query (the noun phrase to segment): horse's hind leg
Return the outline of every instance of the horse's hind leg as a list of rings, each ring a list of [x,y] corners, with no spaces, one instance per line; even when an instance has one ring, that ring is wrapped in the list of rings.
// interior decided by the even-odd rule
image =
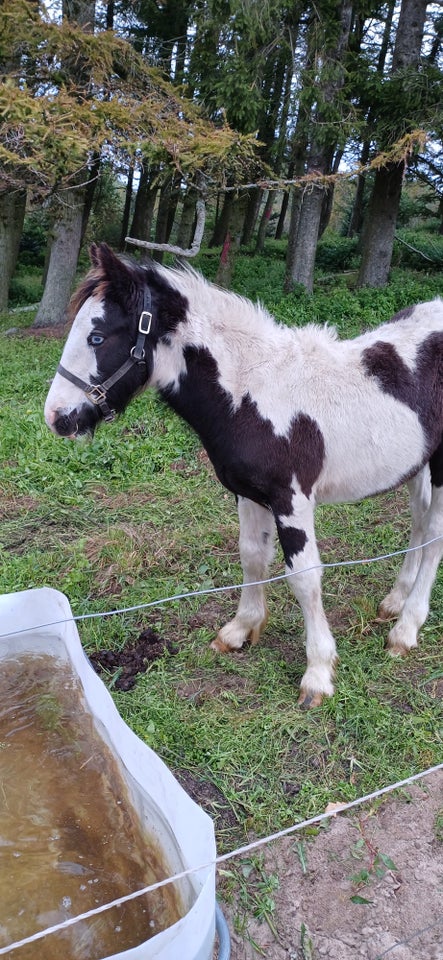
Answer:
[[[391,619],[399,615],[416,579],[422,557],[421,550],[413,549],[413,551],[406,554],[404,561],[393,587],[381,603],[378,612],[380,619]],[[410,548],[415,548],[425,541],[426,516],[431,500],[431,487],[429,466],[427,466],[408,482],[412,525],[409,544]]]
[[[439,563],[443,554],[443,444],[433,456],[430,461],[432,489],[431,502],[425,518],[422,542],[429,542],[421,551],[420,564],[415,581],[405,601],[399,619],[388,636],[388,648],[392,654],[403,654],[413,647],[417,645],[417,633],[428,616],[430,596]]]
[[[275,522],[271,511],[241,496],[238,501],[238,511],[240,526],[239,545],[244,584],[253,583],[267,578],[270,564],[274,556]],[[242,587],[239,605],[234,619],[223,627],[211,645],[214,649],[224,652],[241,648],[245,641],[257,642],[267,620],[267,610],[264,585]]]

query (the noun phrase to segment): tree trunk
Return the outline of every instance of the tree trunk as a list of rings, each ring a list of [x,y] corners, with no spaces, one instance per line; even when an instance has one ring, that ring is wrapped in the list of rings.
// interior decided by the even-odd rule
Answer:
[[[33,327],[54,327],[62,325],[66,322],[66,313],[75,277],[80,246],[85,196],[84,190],[78,189],[65,194],[54,213],[50,254],[47,276],[43,295]]]
[[[391,262],[394,238],[405,168],[405,164],[402,162],[395,165],[391,164],[382,170],[377,171],[368,209],[362,244],[363,250],[358,280],[358,286],[384,287],[388,281]]]
[[[352,237],[356,235],[360,235],[364,220],[364,208],[366,180],[366,172],[361,172],[357,179],[357,185],[349,223],[347,231],[347,236]],[[362,166],[366,165],[369,159],[370,149],[370,141],[368,140],[363,145],[360,157],[360,162]]]
[[[287,66],[287,73],[285,87],[283,94],[282,111],[280,121],[280,130],[278,150],[278,169],[280,170],[282,165],[285,152],[287,146],[288,128],[288,120],[290,107],[293,76],[294,68],[292,63]],[[285,190],[282,196],[282,200],[279,217],[277,223],[275,233],[275,239],[278,240],[282,238],[289,201],[289,191]],[[287,177],[289,180],[293,178],[295,164],[293,157],[288,163]],[[299,22],[294,24],[298,33]]]
[[[258,231],[255,250],[256,254],[259,254],[263,252],[268,227],[273,208],[276,192],[275,190],[269,190],[261,218]]]
[[[131,163],[128,170],[126,190],[125,191],[125,200],[122,218],[122,222],[119,246],[120,252],[126,249],[125,239],[129,234],[129,222],[131,211],[133,187],[134,171],[132,163]]]
[[[282,239],[283,234],[284,230],[289,200],[290,195],[288,189],[283,192],[279,216],[275,232],[275,239],[278,240]],[[288,178],[291,179],[290,175]]]
[[[324,192],[319,228],[319,239],[322,237],[324,232],[328,226],[331,218],[335,191],[335,181],[333,181]],[[332,174],[337,174],[344,151],[340,149],[336,151],[336,152],[331,169]]]
[[[281,207],[278,221],[275,233],[275,239],[279,240],[282,238],[286,219],[287,211],[291,194],[291,190],[285,190],[283,194]],[[287,177],[290,181],[294,176],[295,164],[295,160],[293,157],[288,166]]]
[[[166,242],[169,242],[170,240],[174,225],[177,212],[177,208],[180,196],[180,181],[176,179],[171,186],[169,197],[169,203],[167,209],[166,234]]]
[[[212,237],[209,244],[209,247],[220,246],[224,243],[226,236],[231,213],[231,209],[234,202],[234,191],[225,192],[222,209],[216,221]]]
[[[234,198],[231,207],[231,215],[219,263],[215,281],[219,286],[227,288],[231,287],[236,255],[240,245],[248,199],[247,194]]]
[[[184,196],[180,221],[177,233],[176,245],[185,250],[190,247],[193,237],[196,212],[197,191],[193,188],[189,188]]]
[[[48,239],[49,256],[47,260],[44,291],[33,325],[34,328],[61,326],[66,320],[66,313],[75,277],[83,232],[86,228],[90,207],[87,210],[87,202],[91,202],[96,183],[92,178],[86,187],[73,188],[64,192],[53,202],[51,235]],[[85,33],[93,34],[95,22],[95,0],[62,0],[62,19],[78,23]],[[82,83],[86,81],[83,65],[75,61],[76,54],[73,52],[72,77]],[[91,178],[96,177],[99,161],[98,157],[93,161]]]
[[[89,178],[85,188],[82,221],[82,225],[80,246],[83,244],[92,208],[100,171],[101,162],[100,155],[95,154],[90,167],[89,174]]]
[[[257,188],[250,191],[245,218],[243,233],[241,241],[241,245],[247,245],[251,242],[257,219],[263,195],[263,191]]]
[[[367,213],[363,236],[362,257],[358,280],[358,287],[366,286],[381,287],[387,283],[391,264],[395,230],[400,202],[405,165],[405,161],[398,163],[389,163],[383,168],[377,171]],[[400,69],[418,64],[423,38],[424,27],[426,16],[427,0],[402,0],[393,55],[392,74]]]
[[[155,234],[155,243],[164,244],[168,243],[173,224],[176,207],[178,200],[178,191],[174,190],[172,180],[168,180],[161,188],[157,214]],[[155,250],[152,255],[155,260],[160,263],[163,262],[164,252]]]
[[[0,311],[6,310],[8,305],[9,285],[16,265],[23,226],[26,204],[26,191],[16,191],[14,192],[1,192],[0,197]]]
[[[113,30],[114,27],[115,4],[114,0],[108,0],[106,7],[106,30]]]
[[[361,234],[364,221],[364,205],[366,181],[366,173],[364,169],[358,177],[355,197],[347,233],[349,237]],[[382,41],[377,63],[377,73],[382,76],[385,69],[386,60],[389,49],[394,11],[396,0],[389,0],[385,21]],[[360,158],[360,164],[364,168],[368,162],[370,154],[371,142],[370,138],[363,142]],[[369,108],[367,118],[367,128],[371,129],[374,116],[374,110],[371,104]]]
[[[287,289],[292,289],[295,284],[302,284],[308,292],[312,292],[313,288],[315,259],[319,234],[319,230],[324,196],[324,190],[320,187],[312,185],[303,194],[299,191],[302,197],[301,207],[298,219],[298,227],[293,252],[293,267],[286,279]],[[294,217],[296,214],[296,202],[294,202]]]
[[[330,46],[320,53],[325,62],[325,69],[318,81],[319,94],[318,99],[324,105],[316,108],[311,119],[310,147],[307,168],[308,173],[324,175],[329,172],[336,145],[335,138],[335,130],[326,135],[322,128],[327,126],[323,113],[339,94],[344,82],[345,71],[344,60],[349,41],[352,13],[352,0],[342,0],[336,8],[333,38]],[[313,286],[315,259],[319,234],[324,197],[324,189],[313,180],[306,184],[303,190],[296,237],[292,237],[288,249],[286,265],[285,288],[287,292],[297,283],[302,284],[308,292],[312,292]],[[298,204],[294,200],[291,228],[294,229]],[[316,51],[318,40],[316,34],[317,24],[314,20],[313,26]]]
[[[284,290],[287,294],[293,289],[294,283],[294,274],[296,259],[298,252],[297,244],[301,211],[303,200],[303,186],[294,186],[288,195],[286,207],[291,199],[289,230],[288,231],[288,244],[287,248],[284,286]],[[300,141],[295,149],[291,167],[291,179],[303,174],[304,169],[304,152],[306,148],[306,144]]]
[[[140,177],[135,202],[132,221],[128,235],[135,239],[140,239],[148,241],[151,239],[151,231],[155,204],[158,191],[158,185],[151,186],[157,174],[157,171],[151,171],[147,166],[143,166],[140,172]],[[149,259],[149,252],[145,249],[141,248],[141,261]]]

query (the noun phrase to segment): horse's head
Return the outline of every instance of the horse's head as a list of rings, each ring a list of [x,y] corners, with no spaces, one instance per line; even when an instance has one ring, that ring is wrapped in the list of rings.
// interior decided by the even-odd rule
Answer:
[[[51,430],[58,435],[72,438],[87,434],[92,435],[97,424],[102,419],[109,420],[122,411],[141,388],[148,384],[152,374],[155,350],[158,343],[183,316],[183,303],[174,305],[179,314],[171,321],[167,292],[168,284],[154,268],[145,268],[116,256],[105,243],[91,248],[91,270],[72,298],[71,310],[74,320],[54,379],[45,402],[45,419]],[[172,301],[177,299],[177,292],[172,290]]]

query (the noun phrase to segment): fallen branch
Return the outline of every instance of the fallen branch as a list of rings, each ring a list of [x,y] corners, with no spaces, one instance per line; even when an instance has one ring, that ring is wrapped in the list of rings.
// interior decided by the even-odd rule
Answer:
[[[205,223],[206,209],[204,200],[198,199],[196,205],[196,225],[193,240],[191,246],[187,249],[172,245],[159,243],[137,239],[129,237],[125,237],[125,242],[148,249],[171,253],[175,255],[190,258],[196,256],[200,250],[203,236]]]
[[[424,259],[434,264],[438,263],[442,259],[438,257],[437,258],[433,258],[429,256],[422,251],[419,250],[407,242],[396,234],[395,235],[395,240],[404,245],[409,249],[420,256]]]

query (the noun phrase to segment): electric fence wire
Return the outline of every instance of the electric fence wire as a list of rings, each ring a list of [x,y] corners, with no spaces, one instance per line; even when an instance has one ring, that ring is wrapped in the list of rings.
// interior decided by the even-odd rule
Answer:
[[[438,920],[422,928],[415,931],[403,940],[399,940],[397,941],[389,947],[382,951],[382,953],[378,953],[374,960],[381,960],[399,947],[406,946],[418,937],[422,936],[423,934],[427,933],[443,924],[443,915]]]
[[[74,615],[70,617],[44,623],[26,626],[17,630],[0,633],[0,639],[14,636],[34,630],[38,630],[60,625],[70,622],[78,622],[93,619],[103,619],[114,615],[130,613],[187,599],[192,599],[197,597],[265,585],[285,580],[320,569],[331,569],[349,566],[365,565],[383,561],[423,549],[428,546],[443,539],[443,535],[439,535],[419,545],[401,549],[372,557],[330,562],[323,562],[309,567],[260,580],[204,588],[172,595],[143,603],[109,610]]]

